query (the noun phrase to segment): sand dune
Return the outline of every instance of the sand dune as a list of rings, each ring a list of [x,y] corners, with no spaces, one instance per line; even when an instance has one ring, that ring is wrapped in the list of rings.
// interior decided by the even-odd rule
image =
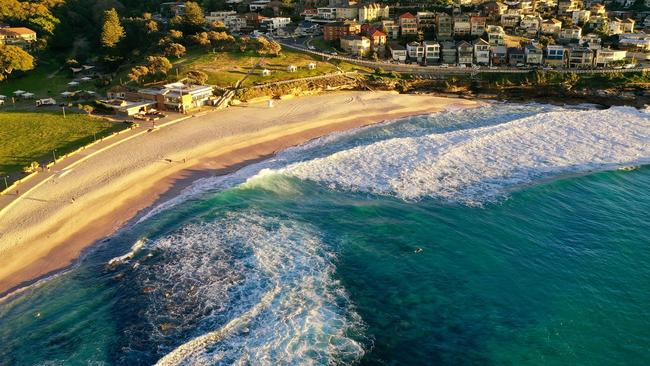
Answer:
[[[20,199],[0,216],[0,294],[21,284],[67,266],[77,258],[82,250],[99,238],[109,235],[165,194],[171,194],[180,181],[187,181],[196,176],[221,173],[286,148],[326,134],[404,116],[434,112],[450,106],[469,107],[479,104],[469,100],[398,94],[385,92],[339,92],[275,102],[275,108],[270,108],[264,103],[239,106],[195,117],[132,139],[97,154],[36,188]]]

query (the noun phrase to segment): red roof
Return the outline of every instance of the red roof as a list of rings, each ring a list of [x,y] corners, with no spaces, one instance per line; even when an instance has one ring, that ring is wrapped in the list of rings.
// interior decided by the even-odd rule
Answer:
[[[10,27],[8,28],[4,28],[0,29],[0,34],[13,35],[32,35],[36,33],[32,30],[28,28],[22,27]]]
[[[414,15],[409,12],[405,13],[399,16],[400,19],[405,18],[417,18]]]
[[[374,30],[376,31],[372,32],[371,36],[376,37],[386,36],[386,34],[378,30]]]

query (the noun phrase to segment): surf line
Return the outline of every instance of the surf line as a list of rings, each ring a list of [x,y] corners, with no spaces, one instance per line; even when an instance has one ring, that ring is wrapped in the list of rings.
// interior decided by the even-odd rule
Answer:
[[[232,320],[218,330],[199,336],[181,345],[160,359],[155,366],[165,366],[180,365],[189,357],[198,353],[205,347],[215,343],[225,336],[232,332],[252,319],[268,306],[281,290],[281,286],[276,285],[272,290],[266,293],[258,303],[249,310],[240,316]]]

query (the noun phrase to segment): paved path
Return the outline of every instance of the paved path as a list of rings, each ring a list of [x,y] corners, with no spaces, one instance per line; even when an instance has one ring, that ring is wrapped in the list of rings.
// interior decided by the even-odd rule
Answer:
[[[68,157],[60,159],[48,170],[43,171],[19,183],[16,188],[0,195],[0,218],[14,205],[22,199],[29,198],[30,193],[54,177],[61,177],[71,172],[74,167],[95,155],[112,147],[118,145],[138,136],[148,133],[153,124],[150,122],[139,122],[140,126],[132,129],[123,131],[116,135],[104,139]],[[156,122],[156,129],[166,127],[182,121],[192,117],[192,115],[184,115],[177,113],[171,113],[166,117]],[[194,114],[204,114],[207,112],[198,112]]]

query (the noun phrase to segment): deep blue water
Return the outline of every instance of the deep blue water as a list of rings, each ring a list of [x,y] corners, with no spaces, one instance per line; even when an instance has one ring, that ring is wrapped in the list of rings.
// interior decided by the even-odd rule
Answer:
[[[156,363],[195,364],[532,365],[647,365],[650,360],[650,181],[650,119],[647,113],[627,108],[602,110],[534,105],[495,104],[475,110],[453,111],[406,119],[320,139],[229,176],[199,181],[192,189],[94,247],[75,268],[0,303],[0,365],[66,364],[146,365]]]

